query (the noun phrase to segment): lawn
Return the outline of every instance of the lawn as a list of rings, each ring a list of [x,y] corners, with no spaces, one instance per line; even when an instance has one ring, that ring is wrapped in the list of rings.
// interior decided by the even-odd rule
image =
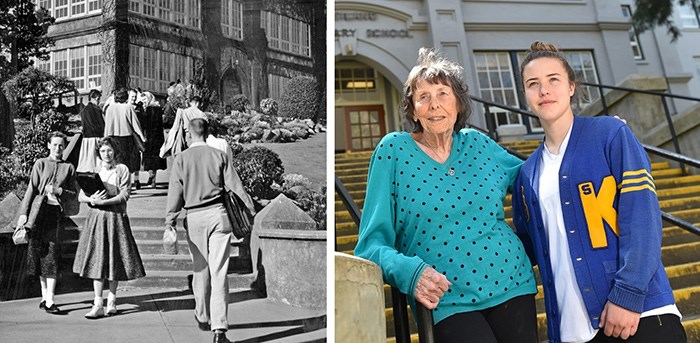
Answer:
[[[266,147],[277,153],[282,161],[285,170],[284,174],[299,174],[308,178],[316,189],[326,185],[326,150],[327,144],[325,132],[313,135],[306,139],[288,143],[257,143],[245,144],[244,147],[248,148],[253,145],[257,145]]]

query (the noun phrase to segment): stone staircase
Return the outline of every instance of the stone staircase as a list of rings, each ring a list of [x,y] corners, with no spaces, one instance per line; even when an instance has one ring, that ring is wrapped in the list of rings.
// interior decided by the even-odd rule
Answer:
[[[192,264],[181,215],[177,225],[178,241],[178,255],[163,254],[162,238],[164,227],[163,210],[152,211],[138,211],[138,216],[130,216],[130,222],[133,236],[136,241],[146,273],[145,277],[134,280],[120,282],[119,288],[166,288],[187,289],[192,273]],[[64,221],[64,231],[62,245],[61,279],[57,286],[58,293],[92,289],[92,280],[80,278],[72,272],[72,267],[76,250],[85,219],[85,208],[78,215]],[[252,269],[249,254],[244,253],[242,243],[234,241],[232,244],[229,265],[229,286],[231,290],[252,290],[255,279]],[[140,197],[157,197],[167,193],[167,189],[160,189],[154,190],[146,189],[135,192]],[[128,207],[141,205],[135,202],[133,195]],[[161,201],[166,201],[164,196]]]
[[[662,259],[674,291],[676,302],[683,316],[683,323],[688,336],[688,342],[700,342],[700,237],[664,221],[662,253]],[[700,175],[683,176],[680,168],[674,168],[667,162],[653,162],[652,172],[657,188],[657,192],[662,210],[700,226]],[[367,152],[337,153],[335,157],[335,172],[361,210],[364,203],[368,167],[372,151]],[[352,254],[357,240],[358,229],[337,193],[335,198],[336,244],[336,251]],[[385,294],[387,337],[387,342],[395,342],[394,322],[390,286],[384,285]],[[543,294],[540,290],[536,297],[538,313],[539,336],[542,341],[546,341],[546,321],[544,310]],[[541,141],[519,141],[502,144],[527,155],[531,154]],[[510,196],[506,198],[505,208],[507,221],[512,227]],[[417,330],[412,318],[408,320],[411,328],[411,342],[418,342]]]

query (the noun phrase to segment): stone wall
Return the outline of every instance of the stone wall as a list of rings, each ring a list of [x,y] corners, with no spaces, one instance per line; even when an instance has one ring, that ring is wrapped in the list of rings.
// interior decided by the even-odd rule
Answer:
[[[382,274],[380,268],[372,262],[358,257],[336,252],[334,257],[335,263],[335,341],[340,343],[353,342],[382,343],[386,342],[386,328],[385,303]]]

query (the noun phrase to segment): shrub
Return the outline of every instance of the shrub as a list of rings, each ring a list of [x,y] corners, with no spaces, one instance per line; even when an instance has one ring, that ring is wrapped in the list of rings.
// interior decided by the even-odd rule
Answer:
[[[270,149],[260,146],[256,146],[238,153],[234,158],[234,166],[242,181],[247,192],[252,196],[259,199],[272,199],[278,194],[273,188],[274,184],[282,185],[282,176],[284,169],[282,162],[278,155]]]
[[[326,219],[326,189],[324,185],[318,192],[307,189],[296,193],[295,203],[311,217],[316,222],[317,230],[327,230]]]
[[[233,111],[246,112],[247,108],[250,104],[249,100],[244,96],[246,95],[239,94],[235,95],[234,95],[231,101],[231,107]]]
[[[314,79],[307,77],[294,77],[288,84],[282,98],[279,110],[279,115],[283,117],[303,119],[310,119],[317,122],[320,105],[318,101],[319,95],[318,84]]]
[[[260,104],[260,108],[263,113],[264,114],[270,116],[277,116],[278,110],[278,105],[276,101],[274,99],[270,98],[266,98],[261,100]]]

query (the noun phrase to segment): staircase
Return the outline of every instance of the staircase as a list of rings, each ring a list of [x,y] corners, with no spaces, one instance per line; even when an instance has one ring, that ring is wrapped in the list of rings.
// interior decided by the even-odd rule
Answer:
[[[688,336],[688,342],[700,342],[700,237],[675,226],[669,224],[664,221],[662,248],[662,260],[671,283],[678,308],[683,315],[683,323]],[[654,162],[652,166],[652,175],[655,179],[661,210],[700,226],[700,175],[683,176],[680,168],[672,168],[668,162]],[[372,151],[367,152],[337,153],[335,157],[335,173],[345,186],[359,208],[363,207],[366,188],[367,172]],[[357,241],[358,229],[337,193],[335,198],[336,242],[336,251],[352,254]],[[387,342],[395,342],[394,323],[390,287],[385,285],[385,296],[387,331]],[[540,291],[536,296],[538,314],[539,336],[542,341],[546,340],[546,320],[544,312],[544,300],[540,285]],[[502,143],[524,154],[529,156],[541,142],[537,140]],[[418,342],[417,328],[412,318],[408,318],[411,329],[411,342]],[[505,203],[505,213],[508,223],[512,226],[510,198],[508,194]]]
[[[188,289],[192,272],[192,264],[181,214],[177,224],[178,244],[178,255],[163,254],[162,238],[164,229],[164,210],[159,209],[148,211],[138,211],[139,216],[130,216],[130,224],[146,273],[145,277],[133,280],[120,282],[120,289],[137,288],[163,288]],[[92,280],[81,278],[72,272],[72,267],[79,239],[85,220],[86,208],[81,208],[81,212],[77,216],[64,220],[65,224],[62,245],[61,281],[57,285],[59,293],[64,293],[69,291],[92,290]],[[242,242],[233,242],[231,248],[228,276],[230,289],[238,291],[252,290],[252,286],[255,281],[249,257],[241,252]],[[143,189],[133,193],[128,205],[130,214],[132,207],[145,205],[136,200],[148,197],[160,197],[164,203],[167,189],[160,188],[155,190],[149,189]]]

